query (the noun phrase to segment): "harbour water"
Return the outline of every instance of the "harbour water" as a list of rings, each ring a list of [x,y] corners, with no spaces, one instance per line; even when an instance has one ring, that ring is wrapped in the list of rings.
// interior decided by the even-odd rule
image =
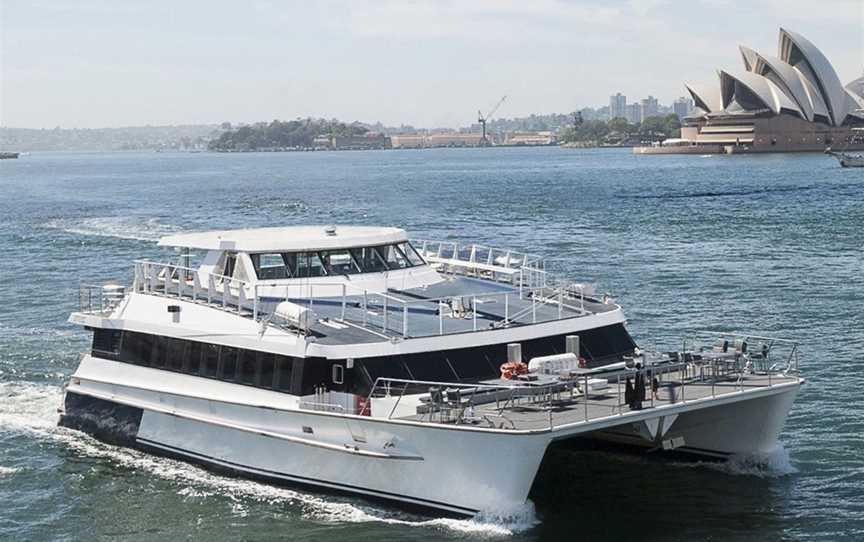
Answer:
[[[225,154],[35,154],[0,164],[0,497],[0,540],[270,540],[385,540],[490,539],[519,540],[856,540],[864,539],[864,245],[864,175],[822,155],[704,156],[634,156],[627,150],[579,150],[510,148],[324,153]],[[211,474],[196,467],[102,444],[81,434],[55,427],[62,385],[88,344],[88,334],[65,321],[76,307],[78,283],[131,279],[131,260],[163,254],[152,242],[162,235],[179,231],[299,223],[398,224],[417,237],[459,239],[543,253],[553,268],[609,292],[624,305],[634,337],[645,347],[675,349],[687,332],[704,328],[758,332],[801,340],[803,373],[807,378],[782,435],[783,447],[768,457],[739,457],[727,463],[688,462],[586,449],[557,450],[540,475],[541,490],[519,515],[503,517],[491,512],[470,520],[435,518],[352,497],[268,485]]]

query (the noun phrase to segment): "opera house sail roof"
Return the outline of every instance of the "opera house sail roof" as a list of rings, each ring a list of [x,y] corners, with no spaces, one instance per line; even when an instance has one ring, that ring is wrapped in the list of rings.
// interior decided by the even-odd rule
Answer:
[[[744,46],[740,47],[744,67],[743,71],[719,70],[719,85],[710,85],[687,83],[685,87],[695,101],[696,115],[722,116],[747,115],[790,115],[806,121],[836,127],[864,123],[864,81],[864,77],[844,86],[833,67],[821,51],[800,34],[780,28],[778,56],[765,55]]]

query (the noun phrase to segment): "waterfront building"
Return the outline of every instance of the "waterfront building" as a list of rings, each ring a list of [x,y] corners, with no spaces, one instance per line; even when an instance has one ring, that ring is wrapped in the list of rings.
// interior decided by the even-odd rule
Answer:
[[[679,119],[683,119],[684,117],[688,116],[693,107],[693,101],[685,97],[679,97],[673,104],[672,109],[674,113]]]
[[[552,145],[557,143],[557,137],[553,131],[517,131],[508,133],[505,139],[505,145],[524,146],[539,146]]]
[[[482,142],[482,134],[471,132],[461,133],[453,132],[443,133],[431,134],[426,138],[427,146],[432,147],[472,147],[481,146]],[[487,137],[489,139],[494,139],[490,133]]]
[[[862,76],[848,84],[846,88],[854,94],[858,96],[864,96],[864,74]]]
[[[627,114],[627,98],[619,92],[614,95],[610,96],[609,113],[610,119],[615,118],[626,118]]]
[[[639,124],[641,121],[641,104],[637,102],[626,105],[625,119],[631,124]]]
[[[401,134],[397,135],[392,135],[391,140],[392,148],[396,149],[400,148],[404,149],[413,148],[422,148],[426,147],[426,137],[422,134]]]
[[[381,133],[375,132],[368,132],[364,134],[345,136],[318,136],[313,141],[313,145],[316,149],[337,150],[374,150],[391,148],[391,138]]]
[[[709,85],[687,83],[685,87],[695,102],[693,113],[682,121],[681,139],[658,148],[636,148],[637,153],[694,152],[765,152],[822,151],[829,147],[857,150],[864,149],[864,138],[856,128],[864,127],[864,98],[861,93],[860,79],[844,87],[832,65],[820,50],[800,34],[780,28],[778,56],[764,55],[744,46],[740,46],[744,70],[719,70],[719,82]]]
[[[640,116],[639,121],[642,122],[649,117],[658,116],[659,106],[657,99],[650,95],[646,98],[640,101]]]

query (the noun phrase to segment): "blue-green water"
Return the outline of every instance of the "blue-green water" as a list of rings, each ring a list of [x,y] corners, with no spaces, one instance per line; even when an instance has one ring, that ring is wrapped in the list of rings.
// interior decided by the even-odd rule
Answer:
[[[821,155],[635,157],[624,150],[478,149],[290,154],[36,154],[0,163],[0,540],[327,539],[385,540],[478,539],[835,540],[864,538],[864,265],[864,175]],[[648,346],[675,348],[687,332],[705,327],[755,331],[802,340],[802,367],[807,380],[782,435],[784,447],[762,464],[744,458],[728,464],[661,462],[651,457],[572,451],[557,455],[543,495],[519,517],[458,520],[424,517],[356,498],[274,487],[215,475],[185,464],[108,446],[55,425],[62,385],[88,344],[88,333],[64,322],[76,305],[79,282],[130,278],[132,258],[160,256],[152,240],[175,231],[296,223],[350,223],[399,225],[419,237],[449,237],[545,253],[554,268],[613,293],[626,309],[635,339]]]

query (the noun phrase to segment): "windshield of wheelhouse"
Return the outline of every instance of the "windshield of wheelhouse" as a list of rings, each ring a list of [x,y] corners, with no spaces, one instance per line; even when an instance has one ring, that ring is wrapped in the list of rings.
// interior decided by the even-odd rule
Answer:
[[[258,280],[274,280],[374,273],[403,269],[425,265],[425,261],[416,249],[408,242],[394,244],[318,251],[249,254]]]

